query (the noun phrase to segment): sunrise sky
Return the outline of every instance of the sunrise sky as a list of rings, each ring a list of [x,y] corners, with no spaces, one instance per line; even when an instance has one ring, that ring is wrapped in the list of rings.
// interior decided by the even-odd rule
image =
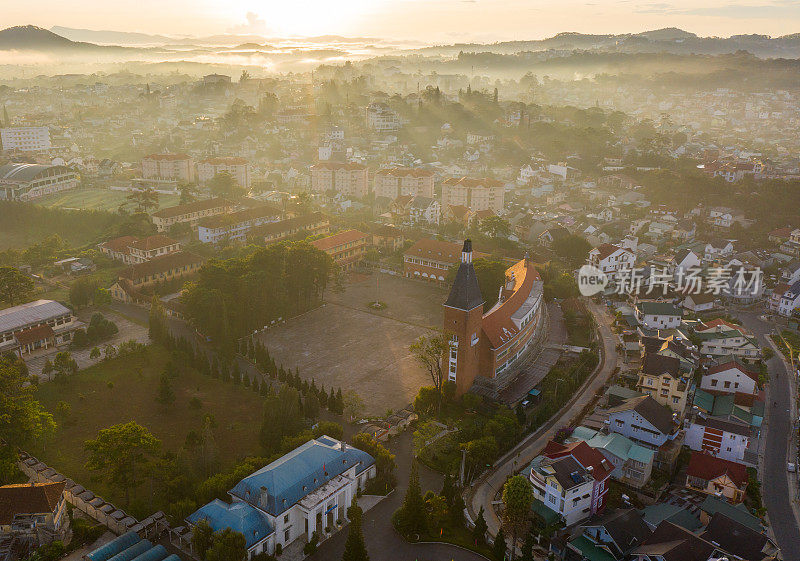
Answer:
[[[226,33],[248,33],[270,36],[337,34],[341,35],[422,40],[426,42],[483,41],[543,38],[562,31],[597,33],[624,33],[674,26],[703,35],[727,36],[733,34],[755,33],[777,35],[800,32],[800,0],[788,0],[452,0],[191,0],[31,0],[24,2],[0,1],[0,14],[4,25],[32,24],[47,28],[57,25],[79,28],[145,32],[172,35],[204,35]]]

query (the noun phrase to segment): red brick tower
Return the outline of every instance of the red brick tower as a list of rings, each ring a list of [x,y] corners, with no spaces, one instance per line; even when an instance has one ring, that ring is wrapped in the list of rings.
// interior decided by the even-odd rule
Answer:
[[[444,362],[446,379],[456,383],[456,394],[461,395],[469,390],[479,372],[479,344],[482,334],[483,301],[479,285],[472,261],[472,243],[468,238],[464,243],[461,262],[448,298],[444,304],[444,321],[443,330],[450,343],[450,350]]]

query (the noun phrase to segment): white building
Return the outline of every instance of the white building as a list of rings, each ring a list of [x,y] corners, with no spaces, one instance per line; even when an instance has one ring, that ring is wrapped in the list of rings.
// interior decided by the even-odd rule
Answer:
[[[636,315],[637,319],[641,325],[648,329],[670,329],[680,327],[682,316],[682,312],[680,308],[670,303],[660,302],[643,301],[636,304]]]
[[[70,169],[64,166],[21,163],[12,163],[0,167],[0,200],[12,200],[27,201],[58,192],[75,188],[78,183],[78,176]]]
[[[711,367],[702,377],[700,389],[716,392],[721,392],[729,394],[743,393],[753,395],[757,393],[758,387],[758,373],[752,371],[736,360],[728,360]]]
[[[503,213],[505,191],[503,182],[488,178],[475,178],[463,177],[459,179],[450,178],[442,182],[442,205],[445,209],[449,206],[464,206],[476,212],[484,210],[491,210],[498,215]]]
[[[589,251],[588,258],[588,263],[601,271],[611,278],[616,278],[621,271],[631,270],[635,263],[635,254],[628,249],[611,244],[602,244],[597,247]]]
[[[726,460],[743,463],[749,463],[744,460],[751,436],[751,427],[743,422],[714,417],[710,417],[700,412],[686,431],[684,444],[694,451],[701,451]]]
[[[204,243],[218,243],[224,239],[231,240],[244,240],[251,229],[262,224],[277,222],[281,217],[280,211],[268,205],[246,209],[228,214],[222,214],[203,218],[198,221],[198,239]]]
[[[399,130],[401,124],[398,114],[387,105],[383,103],[373,102],[368,105],[366,109],[366,124],[368,128],[378,132],[387,132]]]
[[[322,436],[306,443],[240,481],[229,492],[231,504],[216,499],[185,518],[191,526],[204,518],[215,531],[230,528],[245,535],[248,559],[262,552],[273,554],[277,545],[284,547],[298,539],[310,540],[315,533],[328,534],[335,532],[338,526],[347,520],[347,509],[359,491],[363,491],[368,480],[376,475],[375,460],[369,454],[328,436]]]
[[[0,129],[0,139],[2,142],[2,149],[8,151],[12,150],[27,151],[45,151],[51,148],[50,130],[46,127],[12,127]]]
[[[394,200],[402,196],[420,196],[434,198],[434,175],[433,171],[414,168],[395,168],[377,170],[374,175],[374,191],[376,197],[385,197]]]
[[[595,481],[591,473],[582,466],[572,456],[566,456],[555,459],[550,459],[544,456],[539,456],[531,462],[529,480],[534,490],[534,497],[543,503],[548,508],[562,516],[567,526],[575,524],[589,517],[592,510],[592,498]]]
[[[415,224],[422,223],[430,225],[439,225],[441,218],[441,204],[436,200],[428,197],[420,196],[415,196],[411,201],[409,207],[409,221]]]

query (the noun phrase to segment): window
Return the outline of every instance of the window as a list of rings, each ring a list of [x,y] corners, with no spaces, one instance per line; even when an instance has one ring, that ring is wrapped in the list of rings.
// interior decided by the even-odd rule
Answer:
[[[286,530],[284,533],[284,543],[288,543],[290,539],[290,530]]]
[[[289,518],[290,518],[288,514],[284,516],[284,524],[288,524],[289,522]]]
[[[711,386],[713,387],[717,386],[719,380],[713,379],[711,381]]]

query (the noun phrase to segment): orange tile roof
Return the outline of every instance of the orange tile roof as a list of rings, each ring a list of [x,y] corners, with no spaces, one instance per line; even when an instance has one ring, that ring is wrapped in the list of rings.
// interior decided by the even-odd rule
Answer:
[[[134,236],[122,236],[108,241],[103,243],[102,246],[103,247],[110,250],[114,252],[123,253],[127,253],[130,246],[138,240],[138,238]]]
[[[368,235],[357,230],[349,230],[341,232],[313,241],[310,243],[322,251],[327,251],[343,244],[353,242],[367,238]]]
[[[518,329],[511,319],[512,315],[522,306],[529,296],[535,281],[540,280],[539,274],[527,260],[523,259],[505,271],[507,280],[513,273],[514,279],[513,291],[504,295],[505,299],[500,305],[494,307],[483,316],[482,328],[493,348],[497,348],[508,342],[509,336],[504,336],[506,331],[514,335],[518,334]]]
[[[130,244],[130,246],[143,251],[148,251],[154,249],[176,244],[177,241],[167,236],[161,235],[153,235],[146,238],[137,240]]]
[[[388,168],[380,169],[375,172],[375,175],[386,175],[398,177],[412,176],[413,177],[433,177],[434,171],[415,168],[404,168],[396,167],[394,168]]]
[[[623,249],[613,244],[604,243],[595,248],[599,251],[599,259],[602,260],[613,254],[615,251]]]
[[[727,460],[696,451],[693,451],[687,469],[687,475],[695,477],[707,481],[713,480],[723,475],[727,475],[740,489],[747,483],[748,478],[746,468],[743,464]]]
[[[182,153],[161,153],[157,154],[152,154],[145,156],[144,160],[150,160],[173,161],[186,160],[191,159],[189,155]]]
[[[249,160],[239,157],[211,157],[203,160],[199,163],[203,164],[218,165],[247,165]]]
[[[428,258],[433,260],[452,264],[460,261],[461,257],[462,244],[443,241],[425,238],[419,240],[405,252],[405,255]]]
[[[45,324],[19,331],[13,334],[19,345],[25,345],[53,337],[54,333],[51,327]]]

